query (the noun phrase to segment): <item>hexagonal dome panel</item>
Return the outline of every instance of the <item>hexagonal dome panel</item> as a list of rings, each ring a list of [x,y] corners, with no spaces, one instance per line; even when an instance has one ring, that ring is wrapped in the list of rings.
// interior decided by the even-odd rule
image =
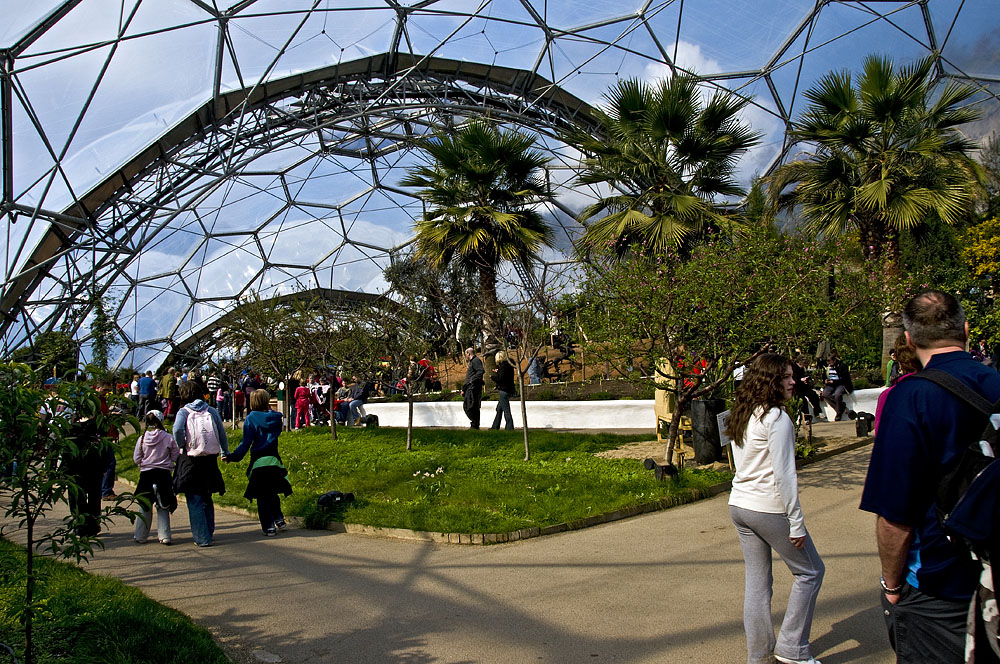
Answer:
[[[691,70],[703,77],[706,90],[721,87],[753,100],[744,118],[765,137],[739,164],[743,181],[769,170],[789,154],[784,129],[803,107],[802,93],[830,68],[855,68],[870,51],[889,53],[898,63],[940,52],[939,77],[979,83],[983,119],[971,129],[980,137],[1000,127],[1000,22],[994,0],[857,1],[757,0],[752,3],[662,0],[482,0],[369,1],[254,0],[224,3],[178,0],[154,2],[85,0],[8,3],[0,30],[0,194],[8,231],[3,236],[2,340],[6,351],[30,342],[38,333],[68,324],[86,342],[86,299],[93,288],[113,296],[122,342],[119,363],[149,369],[191,336],[210,327],[244,292],[285,293],[305,288],[373,292],[385,288],[380,271],[408,244],[423,204],[398,185],[408,168],[424,159],[411,148],[413,139],[481,115],[539,134],[539,146],[552,157],[547,174],[555,199],[543,212],[557,228],[557,248],[541,260],[562,265],[581,229],[574,216],[599,192],[572,183],[580,156],[557,139],[559,129],[572,122],[589,122],[591,108],[617,80],[630,77],[653,79]]]

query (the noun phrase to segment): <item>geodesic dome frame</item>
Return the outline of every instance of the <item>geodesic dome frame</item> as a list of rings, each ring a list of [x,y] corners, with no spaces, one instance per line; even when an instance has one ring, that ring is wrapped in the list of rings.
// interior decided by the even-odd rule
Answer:
[[[545,268],[561,265],[579,228],[573,217],[597,192],[570,186],[578,155],[557,140],[556,131],[568,123],[589,123],[589,108],[617,78],[663,76],[676,69],[693,70],[707,83],[754,99],[750,121],[767,139],[746,161],[744,177],[766,171],[790,152],[783,130],[801,106],[801,91],[838,62],[851,69],[869,52],[889,50],[903,60],[940,52],[938,76],[978,82],[988,109],[982,130],[993,128],[1000,80],[996,58],[977,61],[1000,31],[990,0],[897,2],[767,0],[751,3],[642,1],[611,3],[583,0],[384,1],[363,6],[347,0],[248,0],[225,6],[194,0],[69,0],[20,9],[0,32],[0,133],[2,137],[3,207],[7,223],[0,331],[6,351],[29,342],[40,332],[66,326],[85,342],[91,289],[114,300],[122,363],[144,367],[209,329],[249,289],[267,295],[304,289],[378,293],[382,268],[409,244],[411,220],[423,213],[420,202],[396,184],[407,167],[419,162],[410,141],[480,114],[539,134],[540,146],[554,156],[547,175],[554,198],[544,212],[562,231],[559,250],[540,257]]]

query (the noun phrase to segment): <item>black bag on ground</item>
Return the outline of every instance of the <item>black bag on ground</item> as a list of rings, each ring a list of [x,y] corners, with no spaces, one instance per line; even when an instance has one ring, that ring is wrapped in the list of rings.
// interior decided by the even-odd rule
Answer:
[[[366,428],[377,428],[379,425],[379,420],[377,415],[373,414],[368,414],[361,418],[360,421]]]
[[[333,509],[342,504],[355,500],[354,494],[350,492],[344,493],[337,491],[330,491],[318,497],[317,504],[319,508],[328,510]]]

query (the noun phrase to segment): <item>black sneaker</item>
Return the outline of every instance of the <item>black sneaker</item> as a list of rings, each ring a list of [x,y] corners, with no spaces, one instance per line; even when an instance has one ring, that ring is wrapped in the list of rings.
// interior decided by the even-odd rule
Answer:
[[[263,531],[265,536],[268,537],[274,537],[277,535],[277,531],[275,528],[271,528],[264,531]]]
[[[284,531],[287,529],[287,525],[286,520],[282,519],[275,522],[275,526],[278,531]]]

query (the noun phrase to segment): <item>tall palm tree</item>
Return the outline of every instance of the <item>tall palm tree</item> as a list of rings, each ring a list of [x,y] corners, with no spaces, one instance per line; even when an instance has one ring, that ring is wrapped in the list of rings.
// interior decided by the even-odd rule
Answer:
[[[613,191],[585,209],[578,218],[587,225],[583,241],[587,250],[612,249],[615,256],[624,257],[634,242],[657,253],[675,247],[710,225],[723,226],[728,223],[716,198],[743,195],[733,173],[740,156],[759,141],[759,135],[737,117],[750,101],[719,91],[706,101],[700,94],[696,76],[678,75],[651,85],[636,79],[620,81],[605,94],[606,107],[595,112],[602,128],[596,136],[579,130],[568,133],[566,139],[587,155],[578,183],[604,185]]]
[[[968,214],[984,180],[983,170],[968,154],[978,146],[961,134],[959,127],[979,117],[974,108],[961,105],[976,93],[976,88],[952,81],[937,94],[933,87],[934,58],[927,58],[895,71],[891,59],[869,55],[855,84],[849,72],[831,72],[805,93],[810,105],[788,133],[793,139],[811,144],[813,151],[778,168],[769,180],[769,197],[780,207],[799,207],[811,230],[832,236],[857,231],[864,256],[869,259],[888,258],[895,269],[899,259],[899,236],[934,216],[951,225]],[[794,189],[784,194],[786,188],[794,184]]]
[[[549,159],[533,148],[537,137],[514,130],[502,130],[484,121],[472,121],[449,134],[442,134],[417,144],[431,156],[429,165],[412,168],[401,182],[401,186],[421,188],[417,195],[427,204],[424,216],[415,223],[417,254],[438,267],[457,260],[478,272],[484,331],[487,336],[486,350],[495,345],[499,319],[499,306],[496,289],[498,268],[505,262],[526,262],[542,248],[552,244],[552,230],[534,207],[547,196],[541,170]]]

